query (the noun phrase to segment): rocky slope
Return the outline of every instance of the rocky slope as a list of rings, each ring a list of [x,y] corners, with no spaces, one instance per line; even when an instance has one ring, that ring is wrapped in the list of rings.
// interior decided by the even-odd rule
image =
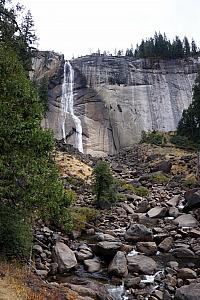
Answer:
[[[166,61],[151,59],[143,60],[135,60],[131,58],[123,57],[101,56],[92,55],[75,59],[71,61],[73,67],[75,72],[74,85],[74,110],[76,115],[81,119],[83,130],[83,136],[84,152],[96,155],[104,155],[116,153],[123,148],[130,147],[140,139],[142,130],[148,131],[148,130],[171,131],[175,130],[181,115],[183,109],[188,107],[192,97],[192,86],[194,82],[199,64],[199,60],[192,58],[180,60],[166,60]],[[44,126],[52,128],[57,139],[61,139],[61,115],[60,115],[64,60],[63,56],[48,52],[44,52],[39,54],[38,58],[34,62],[35,76],[40,79],[44,74],[50,76],[49,87],[49,110],[46,117]],[[73,145],[75,136],[73,120],[69,117],[66,122],[67,142]]]
[[[85,227],[79,227],[70,235],[64,235],[41,224],[37,228],[35,235],[35,244],[33,248],[35,255],[35,266],[38,274],[58,283],[60,287],[67,287],[78,293],[83,299],[122,300],[168,300],[172,299],[181,300],[197,300],[200,292],[200,242],[199,209],[190,210],[186,213],[182,212],[183,204],[187,199],[191,206],[192,200],[200,205],[200,192],[199,185],[194,181],[186,180],[193,173],[195,161],[195,154],[173,148],[150,147],[143,145],[107,158],[116,179],[121,183],[118,189],[121,201],[117,202],[112,208],[101,211],[88,222]],[[75,205],[81,209],[86,206],[92,208],[94,199],[88,179],[88,172],[94,164],[96,160],[88,156],[81,156],[76,153],[76,167],[79,163],[78,171],[74,173],[73,163],[74,157],[66,153],[56,155],[57,160],[62,162],[61,169],[65,187],[73,189],[77,194],[77,200]],[[150,194],[141,196],[136,195],[133,188],[142,186],[147,188]],[[197,189],[191,189],[192,185]]]

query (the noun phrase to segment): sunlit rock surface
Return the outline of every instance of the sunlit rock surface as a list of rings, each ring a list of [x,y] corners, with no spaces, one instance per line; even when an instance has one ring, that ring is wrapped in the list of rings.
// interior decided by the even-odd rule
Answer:
[[[72,60],[71,64],[74,69],[75,74],[74,81],[74,108],[75,114],[81,119],[83,130],[83,144],[84,152],[94,155],[105,155],[115,153],[124,148],[129,147],[140,140],[141,132],[150,130],[169,131],[174,131],[180,119],[183,109],[187,108],[191,101],[192,97],[192,88],[200,61],[192,58],[179,60],[165,60],[167,61],[153,59],[143,60],[135,60],[131,58],[108,56],[98,56],[92,55]],[[50,79],[49,84],[49,110],[43,126],[53,129],[54,134],[57,139],[61,139],[60,114],[64,59],[62,55],[49,52],[44,52],[46,56],[40,53],[40,57],[35,62],[36,75],[41,77],[42,73],[49,75]],[[74,145],[75,128],[70,116],[66,123],[67,142]]]

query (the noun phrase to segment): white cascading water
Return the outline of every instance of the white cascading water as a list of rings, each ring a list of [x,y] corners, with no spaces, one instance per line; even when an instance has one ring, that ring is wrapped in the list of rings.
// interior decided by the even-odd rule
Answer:
[[[74,115],[73,104],[73,95],[74,75],[74,71],[69,61],[65,61],[64,68],[64,78],[62,86],[61,111],[62,109],[62,136],[64,140],[65,141],[66,141],[66,137],[65,122],[68,114],[69,115],[71,116],[74,122],[75,126],[75,146],[79,151],[83,153],[82,132],[82,128],[81,121],[78,117]],[[67,68],[67,66],[69,70],[68,74],[66,74]]]

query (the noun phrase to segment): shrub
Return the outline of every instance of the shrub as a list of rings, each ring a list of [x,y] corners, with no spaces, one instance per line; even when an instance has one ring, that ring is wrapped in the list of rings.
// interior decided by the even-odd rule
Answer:
[[[143,130],[142,135],[141,142],[143,143],[147,143],[159,146],[164,144],[166,143],[166,139],[164,135],[164,134],[154,131],[152,132],[144,132]]]
[[[135,194],[142,197],[148,196],[149,192],[148,188],[141,186],[139,187],[135,187],[134,190],[135,190]]]
[[[76,198],[76,194],[74,191],[70,190],[65,190],[64,192],[64,196],[62,197],[60,202],[59,205],[55,205],[54,210],[55,211],[51,212],[51,219],[56,226],[67,232],[68,232],[73,229],[74,224],[73,223],[73,219],[71,215],[71,211],[70,206],[74,203]],[[45,215],[43,217],[45,220]],[[48,219],[48,214],[46,218]]]
[[[105,208],[109,208],[116,200],[116,190],[114,182],[114,179],[109,166],[107,162],[103,161],[99,161],[96,165],[93,171],[93,190],[96,195],[96,201],[97,207],[104,209]]]
[[[19,256],[23,256],[28,257],[29,252],[31,248],[32,240],[32,234],[31,227],[27,220],[23,218],[23,215],[19,214],[17,210],[11,208],[5,205],[1,204],[0,207],[0,249],[2,253],[8,256],[13,256],[11,255]]]
[[[32,219],[34,214],[38,217],[42,216],[49,220],[55,220],[66,228],[71,227],[70,215],[67,206],[71,201],[71,195],[66,195],[59,174],[58,169],[52,159],[52,153],[55,143],[52,133],[41,128],[41,124],[44,110],[36,90],[27,75],[16,53],[8,47],[1,45],[0,50],[0,112],[0,197],[5,205],[1,206],[2,215],[7,214],[6,209],[10,209],[11,214],[17,225],[16,227],[10,218],[7,223],[7,235],[3,237],[8,239],[8,243],[16,238],[19,242],[14,246],[17,252],[25,252],[22,240],[23,236],[27,238],[28,231],[21,215],[26,219]],[[4,230],[5,219],[3,219],[0,230]]]
[[[156,172],[158,173],[154,173],[150,178],[150,179],[153,183],[162,184],[167,183],[169,180],[169,178],[161,172]]]
[[[187,177],[183,179],[183,184],[187,187],[193,188],[194,187],[198,184],[198,182],[194,174],[190,174],[186,176]]]
[[[200,145],[198,144],[196,144],[187,137],[185,136],[177,135],[175,135],[171,137],[170,140],[171,143],[180,148],[186,149],[190,149],[194,150],[200,147]]]
[[[117,193],[116,198],[117,201],[119,202],[123,202],[127,200],[127,199],[126,195],[125,195],[121,193]]]
[[[142,186],[136,187],[135,187],[131,184],[124,181],[118,181],[118,183],[121,187],[123,189],[134,193],[139,196],[143,197],[148,196],[149,192],[148,188]]]
[[[84,229],[86,224],[84,223],[94,220],[99,214],[99,212],[93,208],[85,207],[72,207],[70,210],[73,222],[73,228],[77,230],[81,230]]]

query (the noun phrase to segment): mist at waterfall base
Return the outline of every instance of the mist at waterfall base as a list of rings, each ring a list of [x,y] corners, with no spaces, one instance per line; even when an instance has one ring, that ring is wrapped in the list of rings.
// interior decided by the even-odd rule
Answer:
[[[75,127],[75,145],[74,145],[79,151],[83,153],[82,132],[82,128],[81,121],[76,115],[75,117],[73,105],[74,105],[73,89],[74,83],[74,71],[69,61],[65,61],[64,66],[64,77],[62,87],[61,109],[61,117],[62,137],[65,142],[66,142],[66,118],[71,117],[74,123]]]

